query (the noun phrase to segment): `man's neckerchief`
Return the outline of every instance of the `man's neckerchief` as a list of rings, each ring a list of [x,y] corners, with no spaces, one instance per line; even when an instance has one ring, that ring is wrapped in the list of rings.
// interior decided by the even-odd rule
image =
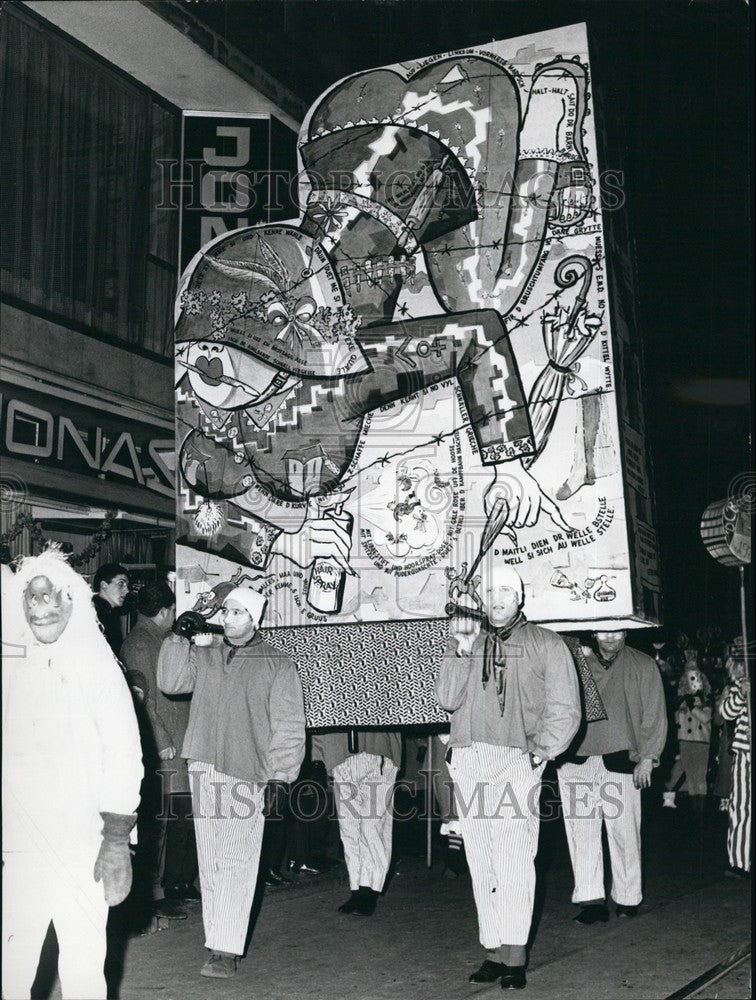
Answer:
[[[229,642],[228,638],[224,635],[223,640],[224,643],[230,650],[228,661],[229,663],[233,659],[238,651],[251,645],[260,638],[257,629],[252,637],[243,644],[236,644]]]
[[[503,715],[504,711],[506,688],[506,653],[505,642],[518,627],[527,621],[526,617],[521,610],[510,625],[497,629],[489,624],[486,634],[483,660],[482,679],[483,689],[487,687],[489,679],[493,676],[501,714]]]
[[[624,644],[615,654],[608,658],[604,658],[600,652],[597,645],[594,650],[594,654],[604,669],[609,669],[616,660],[624,648]]]

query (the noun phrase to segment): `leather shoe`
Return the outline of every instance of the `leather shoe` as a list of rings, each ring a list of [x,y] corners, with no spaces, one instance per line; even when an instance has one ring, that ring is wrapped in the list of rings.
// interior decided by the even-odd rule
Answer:
[[[211,978],[232,978],[235,974],[237,970],[237,960],[236,956],[222,953],[213,952],[201,968],[200,975]]]
[[[379,895],[378,891],[368,887],[361,886],[359,890],[359,895],[357,905],[353,911],[355,915],[362,916],[371,916],[375,911],[377,902]]]
[[[469,982],[474,983],[491,983],[496,981],[506,972],[507,968],[506,964],[496,962],[489,960],[484,960],[479,969],[472,973],[469,977]]]
[[[725,878],[741,880],[749,878],[749,872],[741,868],[732,866],[726,869],[723,874]]]
[[[264,874],[264,882],[267,887],[279,887],[291,884],[291,880],[287,877],[271,869]]]
[[[573,918],[576,922],[587,925],[599,922],[607,922],[609,918],[609,913],[606,904],[590,904],[581,908],[580,912]]]
[[[316,865],[304,862],[290,861],[287,867],[288,871],[293,874],[308,874],[317,875],[321,874],[322,869]]]
[[[501,989],[523,989],[526,985],[525,966],[506,966],[505,971],[501,979]]]
[[[338,912],[346,914],[351,914],[355,912],[359,900],[360,894],[359,890],[352,890],[349,899],[344,902],[338,909]]]
[[[201,894],[197,888],[192,884],[177,884],[179,885],[166,886],[164,890],[165,899],[181,901],[201,901]]]
[[[637,916],[638,912],[638,905],[625,905],[617,904],[616,909],[616,916],[620,918],[629,918]]]
[[[362,886],[357,890],[352,890],[350,897],[347,901],[338,908],[338,912],[358,916],[371,916],[375,911],[376,906],[379,893],[371,888]]]

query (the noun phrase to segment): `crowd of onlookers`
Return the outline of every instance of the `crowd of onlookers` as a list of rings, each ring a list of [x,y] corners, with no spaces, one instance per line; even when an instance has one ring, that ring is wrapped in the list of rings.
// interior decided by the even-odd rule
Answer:
[[[750,855],[741,858],[740,841],[750,842],[750,687],[747,656],[743,655],[742,638],[727,640],[720,627],[698,627],[694,636],[682,631],[650,634],[650,651],[655,658],[663,680],[668,714],[668,736],[659,777],[664,781],[663,806],[668,809],[678,809],[681,796],[699,825],[705,822],[708,802],[714,797],[720,810],[728,813],[728,852],[730,867],[726,874],[742,878],[750,864]]]
[[[697,799],[701,796],[714,795],[720,799],[720,806],[724,811],[729,795],[731,776],[730,747],[734,729],[722,716],[718,708],[729,687],[731,658],[742,656],[740,639],[727,640],[719,626],[705,626],[697,629],[695,635],[679,630],[645,633],[645,645],[657,663],[663,680],[669,720],[668,739],[660,777],[665,779],[664,805],[674,807],[678,793]]]

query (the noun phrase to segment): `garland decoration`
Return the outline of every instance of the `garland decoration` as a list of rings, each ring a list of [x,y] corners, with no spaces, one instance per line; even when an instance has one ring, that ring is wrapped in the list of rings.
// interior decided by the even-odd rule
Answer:
[[[0,535],[0,562],[9,563],[12,559],[10,544],[25,529],[29,530],[31,538],[32,546],[37,545],[41,549],[47,544],[48,540],[44,535],[41,526],[30,514],[20,513],[8,531]],[[107,511],[104,519],[91,537],[89,543],[79,552],[71,555],[68,561],[70,566],[77,568],[90,561],[100,550],[104,542],[111,533],[113,523],[119,512],[116,508]]]

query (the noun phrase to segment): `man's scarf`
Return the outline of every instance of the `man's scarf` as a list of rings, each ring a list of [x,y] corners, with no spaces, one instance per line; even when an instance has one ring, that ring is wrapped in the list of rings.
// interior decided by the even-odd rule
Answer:
[[[504,711],[506,688],[506,641],[516,629],[527,621],[526,617],[521,610],[511,625],[496,629],[489,625],[486,635],[483,660],[482,679],[483,688],[486,688],[489,680],[493,676],[501,714],[503,715]]]
[[[618,657],[624,647],[622,647],[615,653],[606,659],[600,652],[597,646],[594,649],[594,654],[599,662],[605,670],[610,668]]]

